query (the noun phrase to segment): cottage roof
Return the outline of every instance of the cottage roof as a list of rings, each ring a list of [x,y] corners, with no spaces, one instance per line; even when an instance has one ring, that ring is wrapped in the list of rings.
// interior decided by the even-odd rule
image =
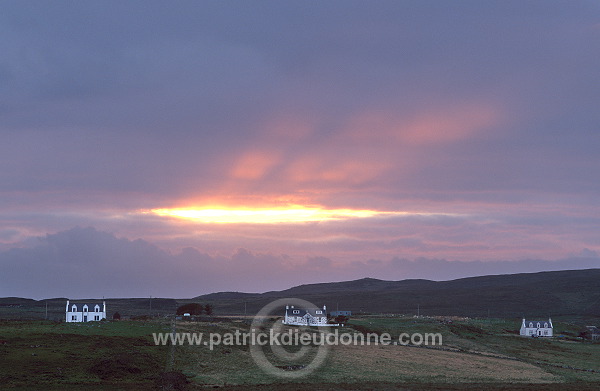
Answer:
[[[542,328],[543,326],[544,328],[544,324],[548,324],[548,327],[552,328],[552,323],[547,320],[526,320],[524,319],[525,324],[528,328],[530,323],[533,323],[533,327],[537,327],[538,322]]]
[[[307,314],[307,313],[313,317],[317,317],[326,316],[326,310],[325,310],[321,308],[308,308],[310,309],[298,308],[291,307],[286,309],[288,316],[297,316],[301,317]],[[295,311],[299,311],[296,314]],[[317,311],[321,311],[318,314]]]
[[[83,310],[84,306],[87,305],[90,312],[93,312],[94,309],[97,304],[102,312],[103,306],[103,301],[90,300],[86,300],[84,301],[69,301],[68,305],[68,309],[71,310],[73,305],[75,305],[78,312],[84,311]]]

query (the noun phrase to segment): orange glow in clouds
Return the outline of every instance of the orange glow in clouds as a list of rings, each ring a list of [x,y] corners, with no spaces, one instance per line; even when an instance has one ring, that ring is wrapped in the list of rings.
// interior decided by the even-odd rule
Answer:
[[[160,216],[171,217],[195,221],[205,223],[293,223],[338,220],[356,218],[378,217],[408,214],[404,212],[385,212],[370,210],[336,209],[325,209],[317,207],[310,208],[298,206],[283,208],[230,209],[222,208],[197,208],[153,209],[147,213],[154,214]]]

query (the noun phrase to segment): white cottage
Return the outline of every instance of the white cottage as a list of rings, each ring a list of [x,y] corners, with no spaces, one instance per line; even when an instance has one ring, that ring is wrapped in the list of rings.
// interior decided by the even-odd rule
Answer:
[[[326,305],[321,309],[317,308],[307,309],[296,308],[293,306],[286,306],[286,310],[283,324],[289,325],[306,326],[330,326],[327,321]]]
[[[520,336],[539,337],[553,337],[553,326],[552,322],[550,318],[546,321],[526,320],[524,317],[523,319],[520,331]]]
[[[87,303],[71,302],[67,299],[66,310],[66,322],[80,322],[99,321],[106,318],[106,305],[104,300],[102,303]]]

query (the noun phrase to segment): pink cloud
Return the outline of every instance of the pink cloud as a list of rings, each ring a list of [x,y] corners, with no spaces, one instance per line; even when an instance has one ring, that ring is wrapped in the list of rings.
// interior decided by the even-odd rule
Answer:
[[[390,110],[366,110],[350,118],[344,135],[354,142],[365,143],[393,143],[397,145],[409,144],[414,146],[444,143],[449,143],[465,139],[485,130],[488,126],[498,124],[501,118],[497,108],[482,104],[469,103],[438,108],[426,108],[413,115],[399,114]]]
[[[264,177],[273,167],[279,163],[280,159],[279,153],[277,151],[264,149],[266,150],[252,150],[244,153],[237,161],[231,171],[231,177],[235,179],[250,180],[258,180]]]
[[[324,185],[326,190],[328,184],[331,186],[337,187],[342,184],[345,186],[357,185],[373,179],[390,166],[385,161],[356,159],[356,157],[351,155],[337,155],[333,154],[327,155],[326,152],[322,154],[313,154],[302,156],[290,162],[287,167],[285,173],[285,178],[291,186],[297,185],[303,188],[308,183]]]

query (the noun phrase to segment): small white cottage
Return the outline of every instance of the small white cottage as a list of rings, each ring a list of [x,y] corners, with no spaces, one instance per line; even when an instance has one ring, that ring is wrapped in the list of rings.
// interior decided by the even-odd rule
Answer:
[[[92,303],[84,302],[86,303],[71,302],[67,299],[66,310],[66,322],[80,322],[99,321],[106,318],[106,305],[104,300],[102,303]]]
[[[586,326],[586,330],[584,332],[585,338],[588,338],[595,341],[600,339],[600,328],[599,328],[595,326]]]
[[[296,308],[293,306],[286,306],[286,310],[283,324],[289,325],[306,326],[329,326],[327,320],[326,305],[322,309],[316,308],[306,309]]]
[[[532,320],[526,320],[524,317],[523,319],[520,331],[520,336],[539,337],[553,337],[553,326],[552,322],[550,318],[546,321]]]

